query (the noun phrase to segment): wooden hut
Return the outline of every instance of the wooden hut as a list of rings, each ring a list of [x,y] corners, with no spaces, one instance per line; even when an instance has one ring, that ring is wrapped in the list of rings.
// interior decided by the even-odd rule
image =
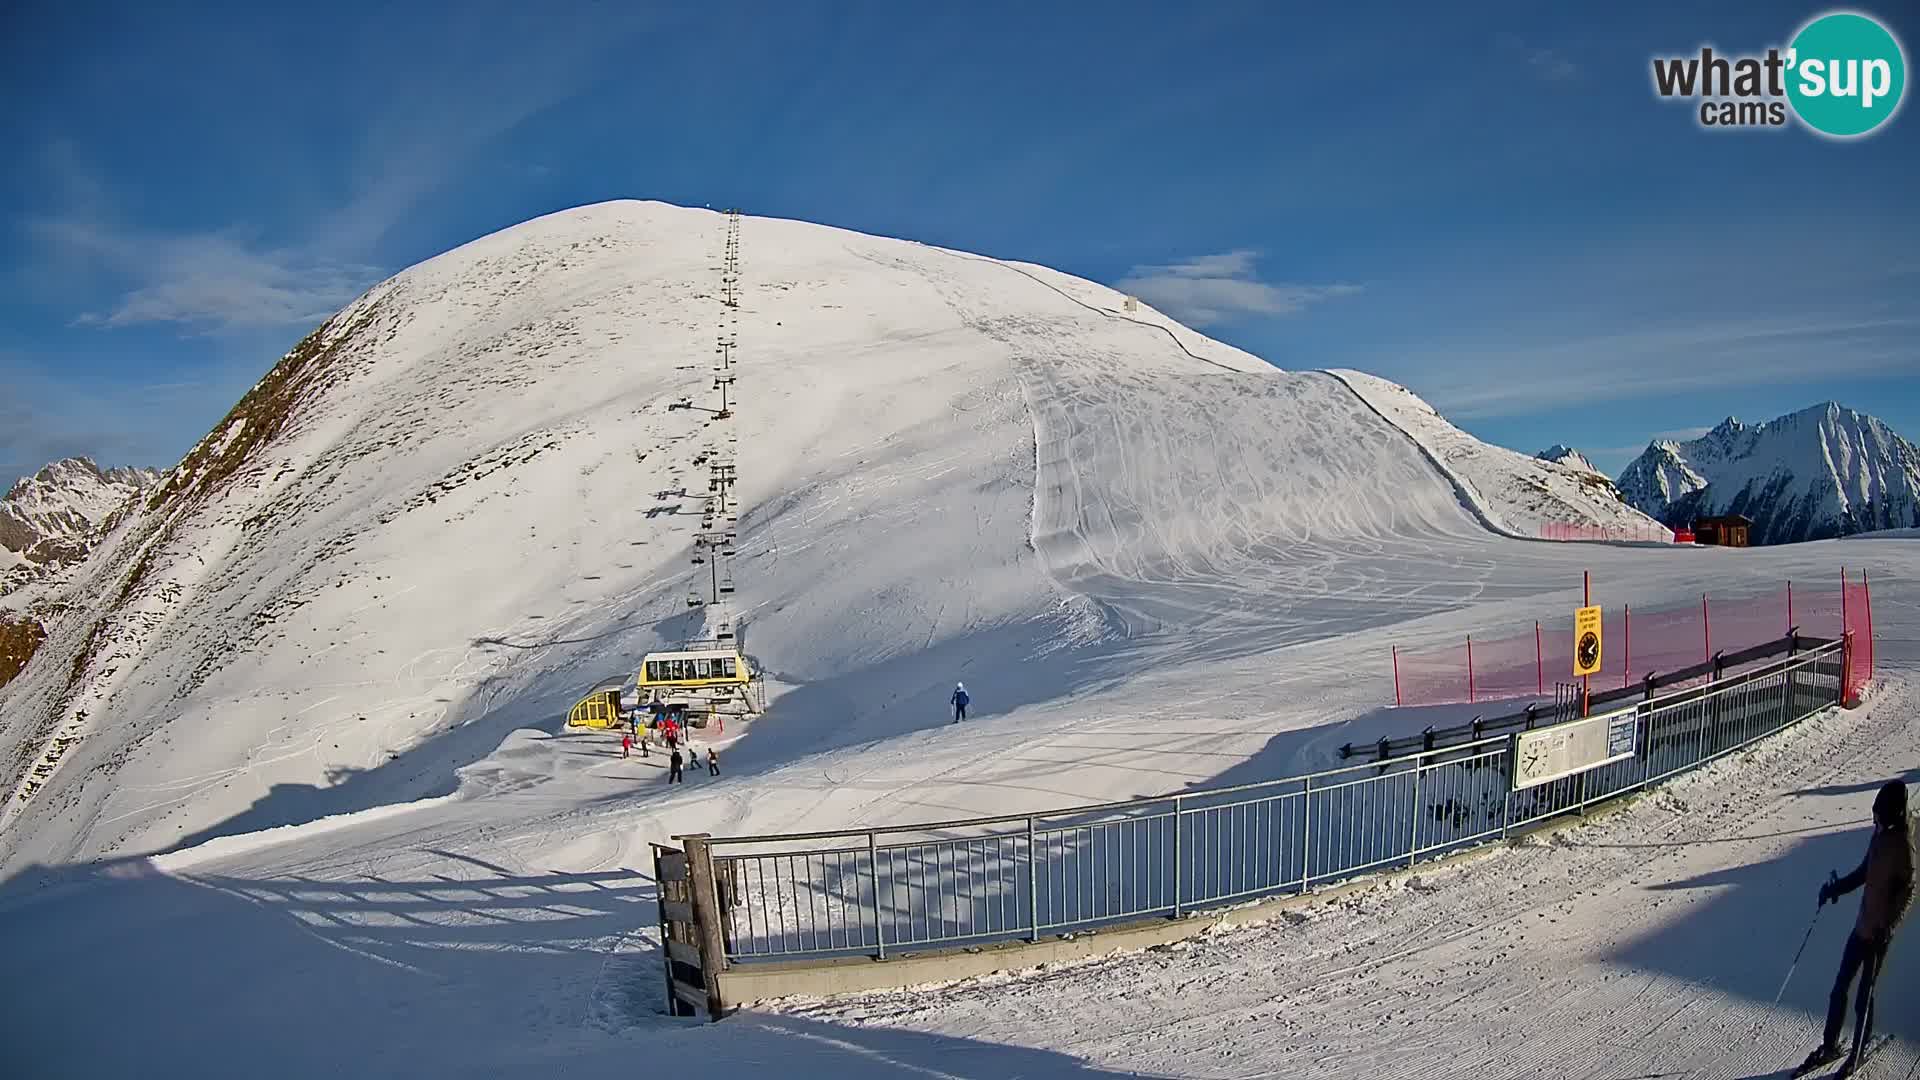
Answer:
[[[1749,534],[1753,521],[1743,515],[1734,514],[1697,518],[1691,526],[1697,544],[1737,547],[1749,547]]]

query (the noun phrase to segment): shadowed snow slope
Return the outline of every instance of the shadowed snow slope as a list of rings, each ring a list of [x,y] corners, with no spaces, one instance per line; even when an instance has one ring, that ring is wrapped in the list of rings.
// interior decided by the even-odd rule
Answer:
[[[1146,310],[1125,313],[1118,293],[1056,272],[808,224],[748,218],[742,230],[742,306],[721,304],[722,215],[628,201],[555,214],[481,239],[382,282],[292,351],[111,535],[71,587],[81,603],[0,699],[0,752],[11,765],[5,856],[61,859],[167,846],[453,791],[456,770],[486,757],[516,728],[554,729],[567,704],[597,681],[630,672],[644,651],[703,633],[685,595],[706,573],[687,564],[706,486],[705,450],[737,453],[742,517],[734,602],[746,648],[782,692],[735,759],[772,764],[941,724],[952,681],[971,678],[983,713],[1064,702],[1193,660],[1221,661],[1454,607],[1483,596],[1493,571],[1479,515],[1522,529],[1499,490],[1462,497],[1414,442],[1328,373],[1285,373]],[[733,418],[713,416],[716,342],[737,338]]]

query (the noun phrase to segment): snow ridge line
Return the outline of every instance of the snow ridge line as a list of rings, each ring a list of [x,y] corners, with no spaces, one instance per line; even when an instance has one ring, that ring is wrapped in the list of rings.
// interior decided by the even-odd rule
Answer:
[[[1433,450],[1377,407],[1349,381],[1334,370],[1324,369],[1315,373],[1328,376],[1352,393],[1366,408],[1389,426],[1402,434],[1453,488],[1461,504],[1480,525],[1495,535],[1514,540],[1536,540],[1540,539],[1516,532],[1498,523],[1486,508],[1477,490],[1465,479],[1445,464]]]
[[[1238,369],[1194,353],[1169,329],[1160,325],[1129,318],[1123,315],[1089,304],[1031,273],[1006,261],[968,254],[943,248],[932,249],[956,258],[991,264],[1019,274],[1081,307],[1110,319],[1124,322],[1163,333],[1184,353],[1191,358],[1232,373],[1245,374]]]

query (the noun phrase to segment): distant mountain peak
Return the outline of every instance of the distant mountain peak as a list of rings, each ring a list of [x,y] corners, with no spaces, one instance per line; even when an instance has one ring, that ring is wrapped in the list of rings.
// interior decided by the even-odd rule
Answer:
[[[1920,526],[1920,450],[1876,418],[1829,399],[1755,426],[1729,416],[1697,440],[1656,440],[1619,476],[1619,489],[1630,504],[1674,527],[1683,526],[1702,514],[1741,513],[1755,521],[1755,543],[1784,543],[1846,535],[1860,531]]]
[[[1587,458],[1576,449],[1562,444],[1556,444],[1538,453],[1537,458],[1586,472],[1599,474],[1600,470]]]
[[[7,574],[0,577],[0,592],[48,568],[77,560],[85,554],[93,537],[110,516],[136,494],[155,486],[162,476],[158,469],[132,467],[101,468],[92,458],[81,456],[58,460],[17,481],[0,500],[0,565],[7,566]]]

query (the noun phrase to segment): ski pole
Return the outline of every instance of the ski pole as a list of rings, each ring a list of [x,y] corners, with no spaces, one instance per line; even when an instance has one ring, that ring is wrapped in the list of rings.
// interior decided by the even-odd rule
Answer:
[[[1775,1005],[1779,1002],[1804,951],[1810,941],[1813,932],[1816,926],[1820,913],[1824,906],[1824,901],[1816,907],[1816,912],[1813,920],[1811,920],[1806,934],[1792,961],[1774,1000]]]
[[[1774,1000],[1776,1004],[1780,1001],[1795,969],[1810,940],[1819,916],[1819,909],[1816,909],[1815,919],[1810,923],[1805,937],[1790,966]]]

